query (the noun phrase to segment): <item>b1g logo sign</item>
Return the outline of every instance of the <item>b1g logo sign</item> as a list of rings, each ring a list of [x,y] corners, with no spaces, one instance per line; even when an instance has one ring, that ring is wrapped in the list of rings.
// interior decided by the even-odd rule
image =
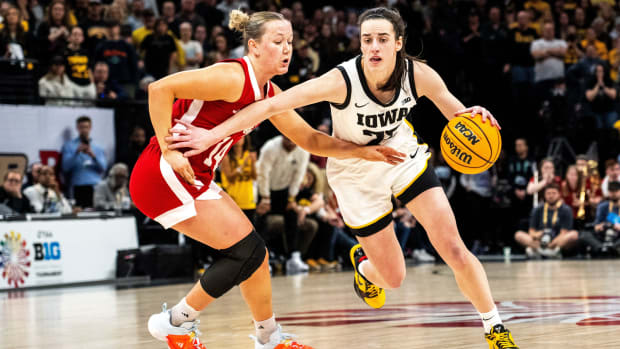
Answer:
[[[33,243],[34,255],[34,260],[37,261],[59,260],[61,257],[61,253],[60,246],[59,242],[55,241],[53,242]]]

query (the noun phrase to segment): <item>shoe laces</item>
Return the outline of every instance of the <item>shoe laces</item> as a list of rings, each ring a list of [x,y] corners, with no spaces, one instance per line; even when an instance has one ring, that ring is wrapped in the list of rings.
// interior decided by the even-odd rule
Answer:
[[[381,290],[382,289],[368,281],[363,278],[361,279],[364,280],[365,284],[365,289],[364,294],[365,298],[373,298],[378,297]]]
[[[507,348],[517,348],[510,335],[510,332],[506,331],[498,333],[495,334],[496,342],[497,346],[502,349]]]

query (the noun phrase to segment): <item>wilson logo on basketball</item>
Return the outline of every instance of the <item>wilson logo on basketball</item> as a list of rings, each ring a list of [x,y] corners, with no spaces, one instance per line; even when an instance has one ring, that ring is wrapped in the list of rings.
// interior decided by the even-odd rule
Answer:
[[[459,121],[454,127],[454,129],[461,133],[472,145],[476,145],[480,140],[473,132],[473,131],[468,128],[464,124]]]
[[[446,144],[449,148],[449,152],[456,158],[463,163],[470,164],[471,164],[472,156],[469,154],[465,152],[454,143],[450,138],[447,133],[444,133],[444,140]]]

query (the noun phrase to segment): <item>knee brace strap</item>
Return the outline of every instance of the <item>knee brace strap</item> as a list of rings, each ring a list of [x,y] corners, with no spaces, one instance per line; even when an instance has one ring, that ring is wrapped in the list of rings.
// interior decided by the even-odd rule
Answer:
[[[266,247],[264,241],[254,229],[249,235],[234,245],[224,250],[219,250],[220,256],[205,272],[200,279],[201,285],[206,292],[211,296],[215,298],[219,297],[235,286],[249,278],[262,264],[266,254]]]

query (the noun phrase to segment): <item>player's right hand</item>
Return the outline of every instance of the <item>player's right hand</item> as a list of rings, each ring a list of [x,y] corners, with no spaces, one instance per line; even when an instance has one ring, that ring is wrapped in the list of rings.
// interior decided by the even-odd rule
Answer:
[[[184,157],[180,151],[173,150],[169,150],[164,151],[163,156],[167,163],[171,166],[174,171],[178,174],[188,183],[194,185],[195,174],[191,166],[188,158]]]
[[[385,162],[394,165],[398,164],[404,161],[407,155],[403,153],[399,152],[394,149],[390,147],[384,146],[365,146],[359,148],[358,152],[357,157],[364,159],[368,161],[376,161]]]

